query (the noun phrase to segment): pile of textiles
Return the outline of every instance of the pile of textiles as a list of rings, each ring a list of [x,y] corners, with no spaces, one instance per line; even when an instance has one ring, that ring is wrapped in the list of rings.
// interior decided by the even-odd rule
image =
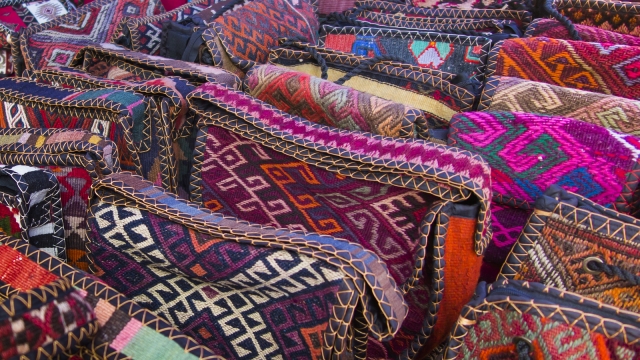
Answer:
[[[637,359],[640,355],[640,3],[630,0],[132,0],[0,0],[0,358],[147,359]]]

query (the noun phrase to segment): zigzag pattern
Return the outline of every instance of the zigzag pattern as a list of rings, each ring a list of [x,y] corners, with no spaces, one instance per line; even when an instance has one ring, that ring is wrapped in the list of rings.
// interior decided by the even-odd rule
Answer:
[[[637,2],[631,1],[578,0],[554,0],[553,3],[563,15],[567,16],[571,21],[575,23],[602,29],[635,36],[640,36],[640,7]]]
[[[162,12],[163,8],[160,0],[98,0],[45,24],[30,27],[20,35],[20,43],[23,48],[27,69],[38,69],[48,66],[68,66],[76,53],[86,45],[109,42],[120,32],[122,19],[127,16],[147,16],[156,15]]]
[[[621,135],[598,126],[567,118],[542,116],[533,114],[496,112],[492,113],[459,113],[452,119],[449,144],[477,152],[483,156],[492,167],[492,187],[494,198],[499,202],[530,209],[534,201],[551,185],[556,184],[606,206],[612,206],[623,213],[631,213],[639,208],[633,194],[638,185],[637,181],[640,169],[638,141],[633,137]],[[592,138],[599,138],[599,142],[592,142]]]
[[[511,254],[500,275],[501,278],[538,282],[560,289],[577,293],[616,307],[635,312],[640,311],[640,300],[636,295],[639,287],[617,277],[604,274],[594,274],[583,270],[583,261],[587,258],[596,255],[608,264],[620,267],[634,274],[640,273],[640,222],[635,218],[618,213],[593,203],[585,198],[572,194],[562,193],[560,202],[552,200],[538,206],[529,220],[522,235],[514,247]],[[549,193],[547,199],[558,194]]]
[[[581,37],[582,41],[602,43],[608,43],[633,46],[640,46],[640,37],[636,36],[622,34],[612,31],[596,27],[584,25],[574,24],[574,27]],[[525,37],[544,37],[568,40],[572,39],[566,27],[559,22],[553,19],[548,19],[540,18],[533,21],[526,30]]]
[[[270,65],[265,65],[253,68],[246,76],[245,83],[249,94],[275,106],[281,110],[303,117],[313,122],[343,129],[365,131],[384,136],[399,137],[415,137],[414,127],[416,123],[423,121],[420,111],[394,102],[389,101],[343,86],[302,73]]]
[[[562,358],[585,359],[607,359],[620,360],[634,358],[640,350],[639,337],[640,328],[636,313],[622,310],[574,293],[568,292],[537,283],[501,280],[489,286],[485,284],[479,285],[477,291],[478,296],[464,308],[456,326],[452,331],[447,351],[444,360],[465,359],[504,358],[511,359],[517,357],[517,342],[529,343],[529,357],[536,359],[558,359]]]
[[[340,51],[368,57],[383,55],[392,55],[411,65],[458,74],[464,78],[476,77],[482,80],[489,50],[491,45],[489,39],[482,37],[446,34],[434,32],[422,32],[370,27],[335,27],[328,25],[323,25],[320,36],[320,46]]]
[[[345,277],[338,268],[313,258],[284,251],[276,251],[265,248],[219,240],[176,225],[170,220],[130,207],[115,207],[110,204],[100,203],[92,209],[95,219],[92,224],[96,245],[92,247],[96,263],[100,268],[109,269],[116,265],[121,271],[109,272],[102,279],[146,307],[164,316],[181,329],[225,357],[243,359],[265,359],[284,354],[310,358],[310,351],[319,351],[321,343],[311,346],[304,341],[304,329],[315,328],[326,330],[333,305],[338,302],[337,296]],[[164,235],[166,227],[173,229],[171,238]],[[117,239],[126,239],[128,245],[125,250]],[[181,254],[178,264],[172,254]],[[150,238],[163,240],[149,244]]]
[[[544,38],[522,38],[505,40],[501,42],[493,48],[489,57],[488,76],[498,75],[514,77],[593,92],[619,96],[632,99],[640,99],[640,78],[637,73],[640,68],[640,47],[622,45],[594,43]]]
[[[258,0],[249,3],[241,8],[229,14],[216,19],[214,29],[225,48],[219,51],[226,51],[236,66],[246,70],[257,63],[267,63],[270,48],[277,46],[279,38],[304,38],[314,43],[319,26],[314,7],[306,1],[286,0]]]
[[[78,354],[90,358],[132,358],[148,356],[155,358],[168,357],[188,360],[205,359],[218,360],[223,359],[174,328],[164,319],[138,305],[102,282],[84,272],[78,271],[63,263],[58,259],[38,250],[22,240],[1,236],[0,241],[0,252],[4,261],[9,261],[11,265],[1,267],[4,272],[0,283],[0,298],[34,296],[42,300],[45,294],[55,295],[60,292],[50,286],[42,287],[47,284],[60,284],[69,283],[83,293],[92,310],[97,314],[98,328],[94,327],[88,331],[69,332],[69,341],[65,343],[54,341],[54,350],[59,352],[72,347],[68,344],[75,344],[80,346]],[[16,274],[21,275],[17,280],[29,279],[28,282],[20,281],[13,281]],[[43,356],[50,356],[45,349],[40,349]],[[153,348],[148,347],[149,342],[154,344]],[[84,341],[88,336],[93,341]],[[23,285],[16,289],[16,284]],[[29,302],[22,299],[23,304]]]
[[[494,76],[486,84],[481,103],[478,109],[480,111],[503,111],[522,112],[546,115],[560,116],[579,120],[598,125],[636,136],[640,135],[640,124],[635,120],[640,118],[640,101],[614,96],[568,88],[510,77]]]

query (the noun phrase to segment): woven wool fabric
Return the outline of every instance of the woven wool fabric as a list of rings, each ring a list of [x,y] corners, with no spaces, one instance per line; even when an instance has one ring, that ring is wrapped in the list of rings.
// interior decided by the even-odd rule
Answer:
[[[636,214],[639,208],[637,195],[639,168],[638,158],[640,142],[633,136],[620,134],[598,126],[567,118],[542,116],[533,114],[496,112],[486,113],[457,114],[452,121],[449,136],[449,145],[455,146],[474,151],[483,156],[492,167],[492,186],[495,202],[525,210],[502,209],[495,215],[497,222],[493,226],[493,244],[487,252],[487,261],[497,265],[504,261],[509,249],[526,223],[526,219],[534,202],[550,185],[557,184],[569,190],[585,196],[599,203],[626,213]]]
[[[60,86],[80,89],[93,88],[110,88],[139,93],[149,97],[150,108],[145,117],[145,129],[142,140],[143,143],[138,146],[138,150],[144,173],[146,178],[172,192],[177,192],[177,172],[173,144],[181,134],[187,117],[187,110],[186,95],[196,88],[186,80],[178,77],[164,77],[152,80],[136,81],[114,80],[95,77],[75,69],[63,68],[48,68],[41,71],[36,71],[27,76],[39,81]]]
[[[382,99],[357,90],[299,72],[285,69],[271,65],[263,65],[252,68],[244,79],[245,90],[248,94],[273,105],[283,111],[303,117],[313,122],[342,129],[366,131],[375,134],[394,137],[416,137],[416,124],[425,123],[419,110],[400,104]]]
[[[640,125],[634,119],[640,118],[640,101],[615,96],[596,93],[510,77],[494,76],[487,81],[478,109],[480,111],[503,111],[520,112],[567,117],[606,127],[625,134],[640,135]]]
[[[532,209],[523,209],[500,203],[494,201],[491,205],[492,221],[492,229],[493,237],[485,252],[483,260],[491,269],[496,268],[498,271],[508,257],[511,250],[524,228],[532,212]],[[485,274],[482,274],[483,278],[492,282],[495,278],[496,272],[486,275],[489,279],[484,278]]]
[[[574,22],[580,24],[604,29],[627,35],[640,36],[640,4],[634,1],[625,1],[585,0],[554,0],[553,5],[564,15]]]
[[[150,166],[149,162],[141,163],[138,152],[145,134],[145,116],[148,104],[143,96],[133,93],[110,89],[88,90],[75,90],[51,87],[27,80],[6,78],[0,80],[0,99],[2,103],[0,110],[0,127],[5,128],[27,127],[32,128],[52,128],[85,129],[114,141],[118,146],[121,166],[126,170],[148,173]]]
[[[14,237],[21,237],[22,231],[22,227],[20,223],[20,211],[17,207],[0,204],[0,228],[2,231],[4,233]]]
[[[49,255],[31,246],[23,240],[10,238],[3,235],[0,239],[0,298],[21,298],[38,291],[38,287],[49,286],[57,284],[71,284],[97,319],[97,329],[94,322],[88,341],[81,341],[79,345],[74,344],[73,340],[60,344],[57,349],[66,355],[95,360],[109,358],[155,359],[164,358],[192,360],[190,359],[223,359],[207,348],[199,345],[191,338],[185,335],[162,318],[138,305],[91,275],[74,269]],[[67,344],[73,344],[79,350],[72,352]],[[75,339],[83,340],[88,337],[75,335]],[[40,299],[50,294],[38,294]],[[48,358],[44,353],[42,358]]]
[[[623,135],[598,126],[571,119],[523,113],[491,112],[487,113],[474,112],[456,115],[452,122],[448,141],[450,145],[473,150],[482,155],[492,167],[492,190],[497,202],[530,209],[535,200],[550,185],[557,184],[570,191],[581,194],[602,205],[609,206],[626,213],[632,213],[638,210],[638,204],[633,194],[638,186],[638,158],[640,142],[633,136]]]
[[[590,26],[574,24],[574,27],[580,36],[582,41],[604,43],[609,43],[621,45],[640,46],[640,37],[636,36],[622,34],[612,31]],[[573,40],[566,27],[556,20],[539,18],[533,21],[527,29],[525,37],[544,37],[569,40]]]
[[[126,19],[124,26],[128,28],[130,39],[130,48],[135,51],[153,55],[159,55],[162,38],[162,23],[168,21],[181,21],[199,13],[206,8],[215,14],[224,12],[238,2],[238,0],[196,0],[186,4],[169,12],[159,15],[147,17]]]
[[[383,353],[414,358],[430,338],[436,318],[443,307],[456,314],[472,293],[473,286],[452,288],[442,301],[447,277],[459,278],[481,261],[482,243],[472,244],[483,234],[484,207],[475,200],[465,205],[450,203],[461,197],[438,189],[447,176],[435,169],[428,170],[423,166],[437,166],[434,162],[407,164],[407,157],[419,162],[423,155],[444,162],[469,175],[477,182],[486,177],[480,160],[469,153],[452,154],[453,149],[400,139],[378,138],[368,134],[342,131],[290,116],[244,94],[231,91],[209,83],[190,95],[192,104],[202,117],[196,150],[197,158],[194,168],[192,194],[210,209],[262,224],[317,232],[346,239],[376,253],[388,266],[391,274],[399,284],[403,284],[409,306],[410,320],[404,324],[394,339],[377,347]],[[445,245],[464,248],[465,266],[449,267],[435,259],[442,259]],[[240,121],[260,128],[264,133],[235,131],[245,127]],[[412,169],[412,180],[402,180],[401,169]],[[426,239],[435,235],[434,248],[428,251]],[[397,181],[388,178],[384,175],[399,170]],[[276,139],[285,139],[291,143],[274,146]],[[443,175],[430,180],[432,184],[423,183],[434,173]],[[433,337],[438,341],[447,333],[437,332]],[[461,187],[468,180],[455,179]],[[259,122],[248,114],[260,114]],[[425,269],[426,264],[433,262],[435,267]],[[443,321],[442,329],[451,326]]]
[[[79,353],[79,348],[91,342],[97,331],[97,317],[87,300],[86,292],[73,288],[67,279],[61,279],[24,292],[14,294],[0,303],[0,333],[4,337],[0,345],[0,352],[4,358],[24,358],[41,359],[63,357],[68,354]],[[5,285],[4,281],[0,284]]]
[[[18,165],[0,165],[0,201],[5,206],[18,210],[18,217],[23,239],[40,249],[63,260],[67,259],[60,195],[60,185],[54,175],[49,171],[30,166]],[[12,213],[11,218],[15,217]]]
[[[635,313],[620,310],[575,294],[548,287],[541,284],[515,281],[501,281],[488,286],[482,282],[476,291],[476,298],[465,307],[456,326],[451,333],[451,338],[444,358],[448,360],[459,359],[479,359],[488,357],[497,358],[518,359],[518,353],[528,353],[529,358],[557,359],[570,357],[589,359],[614,359],[618,360],[635,358],[640,350],[638,343],[640,332],[640,323]]]
[[[396,62],[384,61],[369,66],[344,82],[344,86],[388,100],[421,110],[426,124],[417,124],[417,136],[429,138],[429,134],[423,132],[433,128],[441,128],[448,127],[448,122],[455,113],[472,110],[476,95],[469,91],[454,84],[455,74],[410,65]],[[295,47],[300,47],[306,50],[280,48],[272,49],[270,56],[270,63],[302,72],[318,77],[322,76],[321,68],[309,51],[318,52],[328,67],[327,80],[336,81],[348,74],[352,75],[354,70],[368,60],[364,57],[303,43],[297,43]]]
[[[61,17],[42,25],[31,26],[20,35],[20,45],[24,58],[26,69],[37,69],[47,66],[67,66],[82,47],[91,44],[107,42],[118,36],[121,31],[120,21],[126,16],[138,17],[160,14],[163,10],[162,3],[158,0],[145,1],[141,0],[99,0]]]
[[[278,45],[278,38],[303,38],[311,42],[315,42],[319,24],[315,11],[315,7],[306,0],[255,0],[237,10],[216,19],[211,29],[219,39],[222,48],[206,38],[207,45],[214,58],[214,64],[218,66],[222,65],[220,52],[226,53],[234,65],[243,70],[247,70],[257,63],[266,63],[270,48]]]
[[[621,45],[594,43],[544,38],[521,38],[505,40],[497,44],[491,51],[487,73],[487,77],[495,75],[516,77],[566,87],[635,99],[640,99],[640,79],[638,72],[640,65],[640,47]]]
[[[0,129],[0,163],[41,167],[52,173],[60,185],[60,193],[67,263],[74,267],[85,270],[89,269],[89,261],[86,251],[87,216],[89,191],[92,181],[120,169],[115,144],[101,137],[85,131],[73,131],[57,129]],[[17,234],[12,229],[11,234]],[[3,229],[8,228],[3,224]]]
[[[382,55],[392,55],[412,65],[444,71],[457,74],[466,79],[473,77],[481,79],[485,67],[490,46],[490,42],[487,38],[461,35],[455,35],[427,32],[416,32],[388,29],[381,29],[365,27],[335,27],[328,25],[324,25],[321,30],[320,39],[320,46],[364,56],[371,57]]]
[[[95,76],[112,79],[127,80],[149,80],[161,78],[163,76],[178,76],[195,85],[210,82],[220,83],[234,89],[240,89],[241,82],[238,76],[219,68],[149,55],[117,48],[108,44],[102,44],[98,46],[89,46],[80,51],[71,65]],[[173,150],[175,162],[178,191],[183,198],[188,198],[189,188],[189,178],[193,160],[193,151],[196,131],[194,127],[196,121],[187,121],[180,127],[181,133],[179,137],[174,137]],[[187,87],[177,89],[182,96]],[[187,118],[192,117],[188,111]],[[174,128],[174,133],[179,129]]]
[[[267,358],[286,355],[307,358],[326,357],[346,353],[345,332],[348,326],[355,326],[366,335],[370,330],[381,339],[388,339],[396,332],[406,315],[406,304],[383,262],[375,255],[356,244],[329,236],[264,227],[213,213],[181,200],[136,176],[122,173],[113,175],[98,183],[94,189],[96,202],[92,206],[92,249],[104,280],[167,317],[186,332],[233,358]],[[132,226],[139,230],[123,244],[118,234]],[[171,290],[172,294],[156,291],[159,287]],[[176,298],[172,291],[177,291],[182,295]],[[182,309],[194,309],[188,314]]]
[[[632,217],[621,214],[596,204],[583,197],[568,193],[558,188],[552,188],[538,201],[531,217],[502,270],[499,278],[532,281],[577,293],[626,310],[638,312],[640,308],[639,288],[636,283],[612,274],[586,271],[583,266],[589,257],[596,257],[610,266],[615,266],[634,274],[640,273],[640,264],[637,259],[640,254],[640,221]]]

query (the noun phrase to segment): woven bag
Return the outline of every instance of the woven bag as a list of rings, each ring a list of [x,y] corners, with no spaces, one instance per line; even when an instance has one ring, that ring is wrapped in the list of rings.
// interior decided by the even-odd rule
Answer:
[[[138,81],[114,80],[96,77],[75,69],[65,68],[47,68],[25,75],[35,80],[61,87],[77,89],[94,89],[109,88],[139,93],[152,99],[157,106],[157,111],[149,112],[145,118],[145,138],[143,142],[144,146],[138,146],[142,162],[145,156],[141,153],[146,152],[155,159],[150,171],[145,173],[145,177],[157,185],[175,193],[178,191],[178,171],[174,149],[186,123],[188,110],[186,99],[187,94],[196,88],[187,81],[179,77],[163,77],[158,79]]]
[[[310,2],[306,0],[255,0],[232,12],[223,15],[215,20],[208,29],[203,32],[203,38],[212,58],[212,65],[223,67],[240,75],[255,65],[267,62],[270,48],[278,45],[278,38],[302,38],[310,42],[316,42],[319,25],[316,13],[315,2]]]
[[[244,82],[245,92],[288,113],[300,116],[312,122],[348,130],[364,131],[383,136],[410,138],[416,136],[417,130],[417,125],[426,123],[420,110],[380,98],[300,72],[271,65],[261,65],[252,67],[246,75]]]
[[[493,239],[485,255],[485,262],[499,266],[503,263],[532,211],[536,200],[549,186],[556,184],[566,189],[585,196],[598,203],[628,214],[638,214],[640,195],[639,191],[640,161],[638,157],[640,143],[636,137],[617,133],[599,126],[567,118],[521,113],[495,112],[458,113],[452,120],[449,135],[449,145],[475,152],[486,160],[492,168],[491,176],[493,196],[492,209]]]
[[[189,96],[193,108],[201,115],[191,191],[192,199],[215,211],[259,224],[320,233],[346,239],[375,253],[387,264],[391,275],[402,288],[409,306],[409,317],[397,335],[388,342],[381,343],[379,338],[369,338],[367,357],[404,356],[412,358],[446,336],[462,305],[471,294],[476,283],[487,233],[488,169],[482,160],[471,153],[412,139],[397,139],[327,127],[290,115],[247,95],[216,84],[205,84]],[[438,163],[447,164],[447,170],[439,167]]]
[[[0,128],[11,128],[26,127],[84,129],[113,140],[118,146],[122,169],[135,171],[141,174],[148,174],[155,158],[144,152],[146,139],[145,133],[148,123],[145,119],[150,110],[155,110],[155,105],[149,99],[137,94],[112,89],[82,90],[63,89],[41,84],[29,80],[8,78],[0,80],[0,96],[2,116],[0,116]],[[141,161],[141,155],[146,156],[146,161]]]
[[[15,346],[17,351],[31,350],[31,359],[50,359],[61,355],[93,360],[106,359],[183,359],[187,360],[204,359],[219,360],[223,359],[181,332],[159,316],[145,309],[87,273],[74,269],[22,240],[0,235],[0,299],[8,299],[2,304],[13,303],[16,307],[0,307],[4,309],[23,309],[29,306],[36,309],[39,302],[48,302],[50,313],[32,311],[24,320],[30,320],[32,326],[26,326],[25,332],[13,335],[22,343],[2,341],[0,347]],[[20,329],[21,321],[15,321],[15,326],[6,328],[6,321],[2,323],[3,340],[11,339],[11,330]],[[65,330],[64,337],[54,339],[51,333],[60,328]],[[53,326],[56,319],[65,320],[59,327]],[[48,344],[41,342],[37,348],[36,340],[46,340]],[[41,328],[43,336],[36,336]],[[51,314],[44,319],[38,317]],[[3,351],[3,356],[11,353]]]
[[[622,34],[632,35],[637,37],[640,36],[640,4],[635,1],[617,1],[595,0],[553,0],[552,6],[574,23],[608,30]]]
[[[482,81],[491,41],[487,38],[475,36],[455,35],[422,31],[421,32],[367,27],[336,27],[329,25],[323,25],[321,29],[319,45],[331,49],[363,56],[370,57],[385,55],[392,55],[411,65],[443,71],[459,75],[464,79],[473,78]]]
[[[252,0],[225,0],[208,7],[197,14],[184,19],[180,21],[167,21],[163,22],[162,38],[159,53],[162,56],[192,62],[212,63],[212,59],[200,60],[200,56],[209,56],[210,54],[207,49],[204,39],[202,35],[210,23],[219,17],[224,14],[228,14],[241,8]]]
[[[199,15],[205,8],[207,15],[206,20],[209,21],[213,20],[229,9],[233,8],[241,0],[197,0],[188,3],[173,10],[159,15],[149,16],[137,18],[125,18],[123,21],[123,32],[121,36],[116,42],[134,51],[152,55],[161,55],[162,42],[166,36],[163,30],[164,22],[180,22],[190,18],[195,15]],[[180,45],[187,46],[186,42]]]
[[[20,31],[33,24],[42,24],[54,19],[56,17],[66,14],[70,8],[66,1],[52,0],[39,1],[21,0],[5,0],[0,2],[0,77],[2,77],[14,75],[13,66],[13,59],[11,53],[13,45],[19,49],[18,36]]]
[[[560,359],[571,357],[582,359],[614,359],[618,360],[635,358],[640,350],[640,322],[636,313],[621,310],[573,293],[563,291],[536,283],[503,280],[488,286],[484,283],[479,284],[474,298],[463,310],[456,326],[452,331],[447,350],[443,358],[448,360],[461,359],[481,359],[487,357],[505,359]]]
[[[421,110],[426,124],[417,124],[417,136],[431,139],[442,138],[428,129],[439,129],[448,127],[448,122],[455,113],[472,110],[476,96],[472,91],[455,84],[461,81],[454,74],[427,68],[422,68],[399,62],[389,58],[369,59],[365,57],[298,42],[285,42],[289,48],[273,48],[270,55],[270,63],[319,77],[325,78],[324,70],[326,66],[326,79],[368,94]]]
[[[86,247],[87,220],[89,191],[93,181],[115,171],[119,171],[118,154],[114,143],[103,138],[85,131],[57,129],[0,129],[0,163],[25,167],[29,166],[41,168],[55,176],[55,182],[59,183],[61,204],[53,204],[62,209],[63,232],[66,263],[79,269],[89,270],[89,263]],[[14,235],[19,236],[19,231],[11,231]],[[53,235],[58,236],[55,230]],[[7,227],[3,226],[6,232]]]
[[[407,306],[399,289],[384,264],[376,255],[356,244],[329,236],[261,226],[214,213],[177,198],[137,176],[121,172],[104,179],[94,186],[91,213],[92,242],[90,246],[102,280],[129,296],[138,299],[143,307],[156,311],[182,330],[225,357],[244,359],[296,356],[302,358],[329,358],[353,353],[362,359],[362,341],[370,331],[381,339],[390,339],[398,330],[407,314]]]
[[[67,260],[60,189],[60,185],[52,172],[34,167],[21,165],[0,165],[0,206],[3,212],[1,228],[7,233],[15,234],[36,247],[65,261]]]
[[[640,47],[622,45],[594,43],[545,38],[521,38],[501,41],[494,46],[491,51],[487,68],[487,77],[494,76],[509,76],[571,88],[640,100],[640,79],[637,75],[637,70],[639,65]]]
[[[639,254],[640,250],[640,223],[637,219],[597,204],[581,196],[567,192],[559,187],[553,187],[537,200],[533,213],[514,247],[501,271],[499,278],[533,281],[582,295],[625,310],[636,312],[640,311],[640,297],[638,277],[640,270]]]
[[[574,24],[573,26],[580,37],[582,41],[601,43],[609,43],[621,45],[640,46],[640,37],[631,35],[622,34],[601,28],[584,25],[580,25]],[[568,40],[573,39],[568,29],[561,23],[555,20],[539,18],[534,20],[527,28],[525,33],[525,37],[544,37]]]
[[[478,109],[480,111],[499,111],[522,112],[571,118],[613,129],[618,132],[640,136],[640,124],[633,120],[640,118],[640,100],[633,100],[615,96],[574,89],[511,77],[499,76],[492,76],[486,83]]]
[[[3,337],[0,348],[3,358],[38,359],[66,358],[80,353],[80,349],[90,344],[98,331],[97,315],[93,310],[86,292],[74,288],[67,279],[59,279],[13,294],[7,298],[0,298],[0,327]],[[9,282],[16,271],[24,270],[15,265],[3,264],[14,268],[0,269],[4,276],[8,270]],[[7,256],[7,250],[1,248],[2,255]],[[2,286],[8,280],[3,277]]]
[[[121,21],[125,16],[140,17],[160,14],[164,10],[160,0],[98,0],[60,17],[45,24],[33,25],[21,32],[19,38],[19,46],[12,47],[14,60],[16,61],[16,73],[21,75],[24,68],[32,70],[48,66],[68,66],[78,51],[85,46],[98,43],[108,42],[116,39],[122,31]]]

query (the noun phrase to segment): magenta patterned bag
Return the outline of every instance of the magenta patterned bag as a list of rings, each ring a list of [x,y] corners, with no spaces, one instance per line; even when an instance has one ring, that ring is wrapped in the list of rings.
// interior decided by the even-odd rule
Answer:
[[[523,113],[493,112],[460,113],[452,118],[448,144],[479,153],[492,167],[492,182],[493,200],[492,204],[494,237],[485,255],[485,261],[501,265],[524,225],[533,208],[535,200],[552,184],[557,184],[567,190],[584,196],[600,204],[624,213],[637,215],[640,208],[640,196],[638,179],[640,175],[640,140],[632,135],[622,134],[606,128],[572,119]]]

